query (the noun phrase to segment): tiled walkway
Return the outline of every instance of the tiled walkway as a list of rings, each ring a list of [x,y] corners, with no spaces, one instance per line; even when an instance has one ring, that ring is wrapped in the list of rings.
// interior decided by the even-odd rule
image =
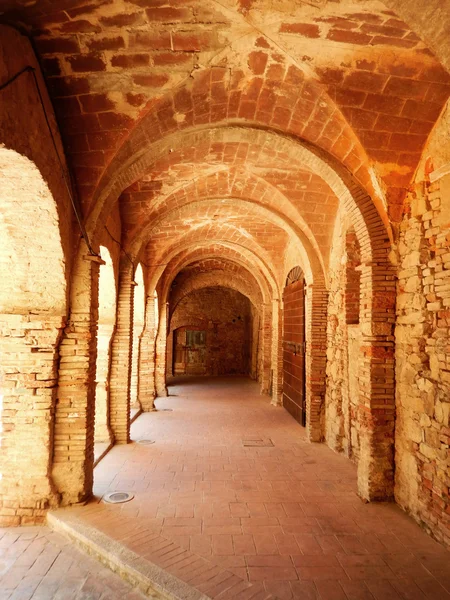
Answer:
[[[78,515],[109,535],[134,541],[135,545],[145,551],[144,529],[149,540],[158,535],[170,540],[175,559],[166,562],[175,573],[178,560],[175,545],[185,549],[179,560],[192,561],[195,554],[242,579],[254,583],[253,590],[262,590],[282,600],[300,599],[343,600],[450,600],[450,553],[424,533],[411,519],[393,504],[363,504],[356,495],[356,469],[349,460],[330,451],[326,446],[306,443],[304,431],[283,408],[271,406],[268,398],[259,395],[257,385],[246,378],[188,379],[169,388],[171,397],[157,400],[158,408],[172,408],[173,412],[163,411],[141,415],[132,426],[132,439],[152,439],[156,444],[146,446],[135,443],[116,447],[101,461],[95,472],[95,492],[98,498],[108,490],[133,491],[136,497],[129,503],[113,506],[102,504],[76,509]],[[244,446],[243,440],[259,440],[274,442],[272,447]],[[188,582],[201,589],[192,574]]]
[[[134,590],[116,575],[96,561],[75,550],[66,539],[44,527],[26,527],[24,528],[0,529],[0,600],[145,600],[144,596]]]

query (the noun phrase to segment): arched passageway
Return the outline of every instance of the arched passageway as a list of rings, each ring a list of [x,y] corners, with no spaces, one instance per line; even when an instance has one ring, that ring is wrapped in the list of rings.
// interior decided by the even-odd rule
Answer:
[[[188,423],[185,408],[170,396],[172,378],[202,376],[204,384],[221,381],[234,399],[238,394],[230,380],[241,378],[242,390],[259,390],[264,408],[262,445],[272,438],[266,427],[270,416],[300,440],[302,458],[320,457],[327,446],[347,460],[340,474],[353,473],[352,501],[396,501],[443,543],[450,544],[448,454],[450,444],[449,313],[448,123],[449,77],[446,9],[431,16],[434,0],[421,12],[417,2],[365,0],[287,2],[192,0],[174,2],[61,0],[39,3],[5,0],[0,30],[0,140],[20,152],[0,147],[0,280],[0,327],[3,398],[2,422],[7,461],[0,486],[0,517],[11,524],[42,520],[46,507],[88,502],[93,490],[94,443],[128,447],[112,451],[133,454],[131,424],[144,423],[167,444],[175,431],[157,409],[177,407]],[[259,508],[280,536],[294,535],[289,523],[269,519],[303,519],[282,506],[277,516]],[[275,427],[273,436],[297,467],[283,473],[293,493],[298,472],[309,471],[284,444]],[[224,432],[205,430],[198,449],[187,434],[188,452],[223,452],[205,447]],[[36,428],[36,470],[25,474],[31,424]],[[160,484],[167,503],[190,476],[171,481]],[[248,491],[265,493],[262,472],[276,469],[268,460]],[[223,437],[242,448],[245,434],[236,415],[236,430]],[[244,481],[230,455],[227,481]],[[204,472],[189,482],[215,488]],[[236,517],[228,505],[229,519],[251,518],[249,505]],[[172,473],[158,454],[151,468]],[[34,47],[14,26],[30,33]],[[182,519],[176,514],[148,518]],[[326,522],[315,523],[326,536]],[[23,477],[14,481],[17,464]],[[265,582],[265,592],[277,595]],[[168,429],[151,429],[158,422]]]
[[[56,204],[48,187],[36,165],[26,157],[12,150],[0,146],[0,401],[1,437],[0,493],[3,510],[0,520],[15,525],[41,519],[47,507],[58,505],[59,498],[50,474],[55,418],[55,390],[58,362],[66,362],[66,358],[58,355],[58,346],[65,323],[66,301],[66,271]]]

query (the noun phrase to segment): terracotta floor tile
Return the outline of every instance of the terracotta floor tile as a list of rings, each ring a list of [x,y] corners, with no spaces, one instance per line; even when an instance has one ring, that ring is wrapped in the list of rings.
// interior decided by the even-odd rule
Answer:
[[[293,562],[289,556],[271,555],[255,555],[251,556],[247,556],[245,559],[248,567],[293,567]]]
[[[256,554],[256,549],[254,539],[251,534],[243,534],[241,535],[233,535],[232,537],[233,541],[234,553],[239,556],[251,555]]]
[[[395,589],[390,581],[381,579],[371,579],[366,581],[366,585],[376,600],[401,600],[402,597]],[[436,600],[438,600],[438,596],[436,596]]]
[[[319,565],[321,566],[297,566],[298,578],[302,580],[311,580],[315,581],[332,580],[336,579],[337,580],[348,579],[348,578],[345,572],[341,567],[337,566]]]
[[[228,577],[245,578],[235,584],[236,600],[261,600],[272,594],[284,600],[315,600],[450,600],[446,570],[450,554],[428,536],[397,506],[391,503],[363,504],[356,495],[356,466],[343,456],[333,452],[324,445],[307,443],[305,432],[282,407],[272,407],[268,398],[259,394],[258,385],[249,379],[237,378],[187,379],[168,390],[177,395],[157,399],[157,406],[174,408],[174,412],[144,413],[132,424],[132,438],[149,437],[158,442],[148,448],[135,444],[114,447],[95,469],[95,492],[99,495],[120,485],[134,487],[135,499],[122,508],[94,503],[74,509],[76,514],[112,536],[125,532],[142,553],[170,547],[174,555],[162,554],[168,562],[191,552],[185,564],[172,569],[181,579],[202,584],[228,569]],[[273,439],[273,447],[243,447],[242,440],[249,436]],[[220,599],[235,600],[230,591],[224,590],[219,595]],[[161,544],[155,536],[161,535],[167,540]],[[256,584],[249,588],[247,576]],[[218,590],[226,579],[215,583]],[[146,528],[141,538],[140,528]]]
[[[281,581],[288,580],[294,580],[298,577],[295,568],[283,567],[275,567],[265,566],[263,567],[248,567],[249,579],[250,582],[254,581],[277,580]]]
[[[274,536],[276,543],[278,547],[278,550],[281,555],[291,555],[299,553],[300,549],[295,537],[294,534],[286,534],[275,534]]]
[[[212,535],[212,553],[215,555],[227,555],[234,554],[233,543],[231,534],[222,534],[220,535]]]
[[[316,581],[316,586],[318,590],[319,594],[320,600],[347,600],[347,597],[339,581],[334,580]]]
[[[267,591],[275,596],[280,600],[294,600],[293,590],[289,581],[276,581],[265,581],[264,586]]]
[[[254,534],[253,537],[256,549],[256,554],[268,555],[272,555],[278,552],[278,548],[273,534]]]
[[[340,581],[340,584],[344,591],[348,600],[373,600],[374,597],[367,587],[363,581]]]
[[[290,584],[293,594],[293,600],[318,600],[319,596],[318,594],[318,590],[314,583],[309,581],[291,581]]]
[[[341,567],[341,566],[336,557],[328,555],[322,554],[302,554],[300,555],[292,555],[292,561],[296,567],[326,567],[328,566]]]

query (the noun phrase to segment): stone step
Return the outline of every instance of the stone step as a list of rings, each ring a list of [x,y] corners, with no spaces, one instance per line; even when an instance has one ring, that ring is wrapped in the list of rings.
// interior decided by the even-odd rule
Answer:
[[[69,509],[50,510],[47,514],[47,523],[49,527],[70,539],[77,547],[96,559],[148,597],[154,600],[279,600],[270,594],[259,584],[252,584],[246,581],[191,552],[185,551],[161,536],[152,536],[151,544],[159,546],[165,542],[170,544],[170,555],[175,556],[174,560],[167,560],[167,555],[158,557],[157,550],[155,561],[149,559],[149,555],[153,558],[151,551],[143,555],[130,548],[133,543],[113,539],[95,527],[82,517],[79,509]],[[165,569],[156,562],[171,563]],[[138,534],[145,537],[145,528]],[[178,577],[169,571],[180,573]],[[179,561],[177,562],[177,548],[179,552]]]

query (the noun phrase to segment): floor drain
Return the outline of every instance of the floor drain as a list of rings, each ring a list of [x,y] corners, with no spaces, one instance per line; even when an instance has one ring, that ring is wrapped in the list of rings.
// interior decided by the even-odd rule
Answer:
[[[150,445],[155,443],[155,441],[154,440],[146,439],[139,439],[141,440],[137,440],[137,443],[141,445]]]
[[[128,502],[134,498],[134,494],[133,494],[126,492],[112,492],[107,494],[103,497],[103,501],[108,503],[112,503],[112,504]]]
[[[261,438],[255,439],[257,438],[253,439],[247,439],[242,440],[243,446],[246,447],[273,447],[274,445],[271,439],[269,438]]]

